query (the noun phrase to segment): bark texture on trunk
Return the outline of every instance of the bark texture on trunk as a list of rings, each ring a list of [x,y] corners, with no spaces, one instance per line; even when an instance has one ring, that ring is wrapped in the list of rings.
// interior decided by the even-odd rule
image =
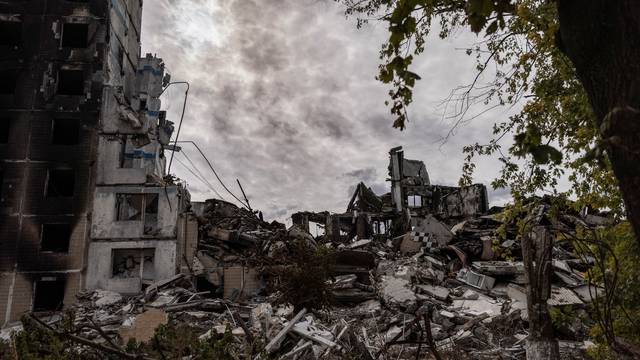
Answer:
[[[526,353],[527,360],[537,360],[541,359],[550,360],[560,359],[558,342],[555,338],[550,314],[547,303],[551,295],[551,277],[553,272],[552,259],[553,237],[548,228],[544,226],[535,226],[529,234],[523,238],[522,243],[523,260],[525,269],[527,296],[527,305],[530,335],[527,340]]]
[[[526,360],[543,360],[560,359],[558,342],[555,340],[538,340],[528,339],[525,347],[526,353]]]
[[[578,77],[585,89],[596,116],[603,140],[623,197],[630,221],[634,229],[638,241],[640,244],[640,0],[557,0],[560,24],[558,46],[565,53],[575,66]]]

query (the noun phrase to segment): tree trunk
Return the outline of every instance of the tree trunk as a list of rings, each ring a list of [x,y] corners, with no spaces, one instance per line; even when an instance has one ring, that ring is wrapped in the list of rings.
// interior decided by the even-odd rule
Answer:
[[[636,239],[640,244],[640,0],[557,0],[560,25],[557,41],[560,49],[565,53],[575,66],[578,77],[585,89],[597,119],[597,123],[624,200],[628,216],[636,235]]]
[[[527,305],[530,335],[527,340],[526,355],[526,360],[555,360],[560,359],[558,342],[555,338],[551,318],[548,307],[547,302],[551,295],[551,277],[553,272],[552,259],[553,238],[548,228],[541,226],[535,226],[532,231],[523,238],[522,243],[523,260],[525,269],[527,297]]]

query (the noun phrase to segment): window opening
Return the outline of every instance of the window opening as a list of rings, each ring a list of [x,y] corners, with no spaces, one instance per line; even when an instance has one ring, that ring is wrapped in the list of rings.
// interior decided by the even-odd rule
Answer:
[[[33,307],[33,311],[58,311],[63,308],[64,302],[65,285],[66,281],[58,279],[55,277],[43,277],[35,283],[35,293]]]
[[[408,206],[411,208],[418,208],[422,207],[422,197],[419,195],[410,195],[412,196],[408,196]]]
[[[53,119],[52,140],[52,144],[57,145],[75,145],[79,143],[79,135],[80,121],[77,119]]]
[[[112,252],[112,277],[121,278],[140,278],[143,280],[154,280],[155,278],[154,258],[155,250],[151,248],[141,249],[114,249]]]
[[[6,70],[0,71],[0,94],[13,94],[16,90],[18,78],[18,71],[14,69],[15,70]]]
[[[145,199],[144,229],[144,235],[152,235],[158,232],[158,214],[159,194],[146,194]]]
[[[88,38],[89,24],[66,23],[63,25],[62,44],[61,42],[62,47],[77,48],[87,48],[88,44]]]
[[[116,221],[138,221],[142,220],[144,194],[116,194]]]
[[[22,23],[13,21],[0,21],[0,46],[19,46],[22,41]]]
[[[41,250],[44,251],[59,252],[64,253],[68,252],[72,229],[71,224],[42,224],[41,246]]]
[[[46,197],[72,197],[74,194],[75,179],[75,175],[74,170],[68,169],[53,169],[49,171],[46,192]]]
[[[57,93],[61,95],[82,95],[84,91],[84,75],[82,70],[60,70],[58,76]]]

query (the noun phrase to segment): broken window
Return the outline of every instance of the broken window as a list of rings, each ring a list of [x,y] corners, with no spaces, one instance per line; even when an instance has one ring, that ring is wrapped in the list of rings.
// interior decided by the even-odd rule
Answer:
[[[133,154],[131,153],[127,153],[128,143],[128,136],[126,135],[121,135],[120,139],[121,145],[120,153],[119,154],[120,158],[119,159],[120,168],[133,168]]]
[[[43,277],[35,283],[35,293],[33,305],[33,311],[58,311],[62,309],[64,304],[65,280],[61,280],[55,277]]]
[[[154,193],[149,194],[116,194],[116,221],[143,221],[144,225],[143,233],[146,235],[152,235],[156,233],[158,228],[158,215],[159,195]]]
[[[380,221],[376,220],[372,222],[373,231],[374,235],[383,235],[387,234],[387,231],[389,227],[387,223],[387,221]]]
[[[7,118],[0,118],[0,144],[7,144],[9,139],[10,122],[11,120]]]
[[[0,46],[19,46],[22,41],[22,23],[13,21],[0,21]]]
[[[59,70],[58,76],[57,93],[61,95],[82,95],[84,91],[84,74],[82,70]]]
[[[144,248],[142,249],[114,249],[112,252],[112,277],[125,278],[140,278],[143,280],[155,280],[154,258],[155,250],[152,248]]]
[[[57,145],[75,145],[79,143],[79,135],[80,121],[77,119],[53,119],[52,130],[52,144]]]
[[[13,94],[16,89],[18,78],[18,70],[2,70],[0,73],[0,94]]]
[[[408,196],[408,206],[411,208],[418,208],[422,207],[422,196],[418,195],[410,195],[412,196]]]
[[[45,193],[47,197],[72,197],[74,194],[75,179],[75,175],[74,170],[70,169],[53,169],[49,170]]]
[[[41,251],[61,252],[64,253],[68,252],[72,229],[71,224],[42,224],[41,245]]]
[[[89,27],[88,24],[65,23],[63,26],[62,42],[61,43],[62,47],[79,48],[86,48],[88,45],[88,31]]]
[[[321,236],[325,235],[325,225],[317,222],[310,221],[309,224],[309,232],[317,237],[317,236]]]
[[[145,199],[144,227],[144,235],[152,235],[156,233],[158,229],[158,206],[159,194],[146,194]]]
[[[142,220],[144,196],[143,194],[116,194],[116,221],[138,221]]]

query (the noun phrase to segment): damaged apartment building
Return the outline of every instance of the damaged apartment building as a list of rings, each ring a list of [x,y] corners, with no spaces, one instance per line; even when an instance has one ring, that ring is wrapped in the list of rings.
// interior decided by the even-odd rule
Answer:
[[[292,222],[309,232],[311,222],[324,229],[325,237],[335,242],[344,242],[355,238],[362,239],[388,238],[390,236],[400,236],[414,229],[416,238],[421,236],[420,228],[428,226],[432,217],[440,219],[459,219],[485,213],[488,209],[487,187],[482,184],[476,184],[466,187],[459,187],[432,185],[424,161],[405,159],[402,147],[397,147],[390,150],[389,177],[391,192],[381,195],[377,195],[363,183],[359,183],[344,213],[334,214],[327,212],[300,212],[292,214]]]
[[[100,288],[125,293],[138,293],[145,285],[175,275],[186,263],[197,236],[197,225],[188,211],[190,196],[184,187],[165,175],[165,154],[174,127],[161,109],[159,97],[168,83],[162,60],[149,54],[141,57],[140,36],[142,17],[142,0],[24,0],[0,2],[0,325],[17,320],[24,312],[58,310],[74,302],[79,290]]]

